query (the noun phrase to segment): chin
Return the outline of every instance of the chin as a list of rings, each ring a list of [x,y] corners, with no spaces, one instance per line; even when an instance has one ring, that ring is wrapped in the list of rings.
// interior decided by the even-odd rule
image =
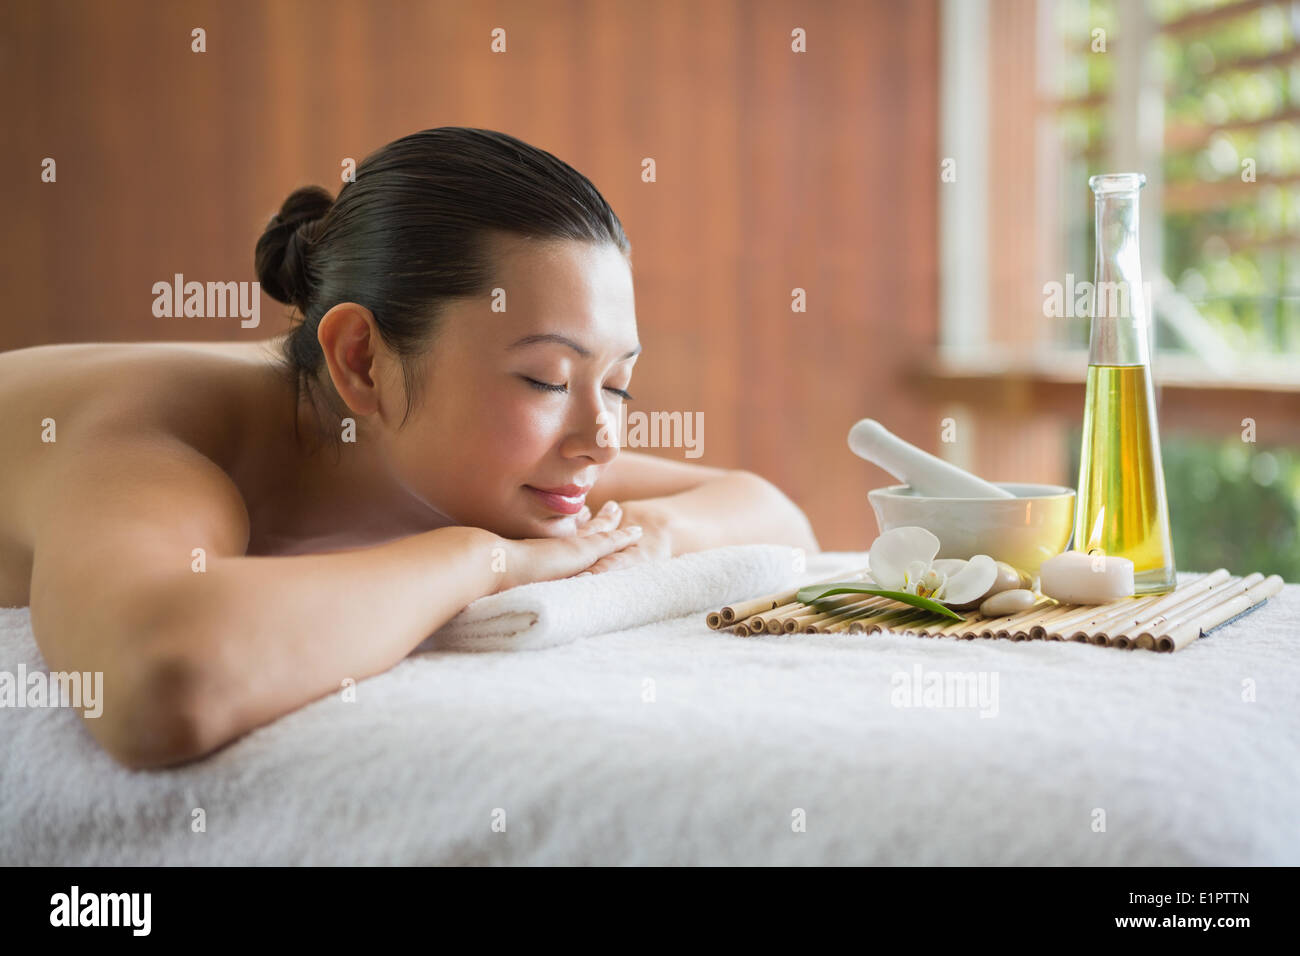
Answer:
[[[534,527],[540,528],[537,537],[572,537],[576,535],[576,516],[569,516],[557,515],[553,517],[538,519],[533,522]]]

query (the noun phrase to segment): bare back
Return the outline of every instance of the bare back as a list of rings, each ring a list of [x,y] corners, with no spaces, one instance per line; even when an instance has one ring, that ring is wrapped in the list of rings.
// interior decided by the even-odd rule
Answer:
[[[28,605],[38,517],[62,505],[49,499],[70,472],[89,464],[85,456],[105,448],[149,443],[191,450],[229,475],[241,498],[256,493],[264,481],[255,456],[276,424],[277,410],[288,423],[293,412],[292,394],[272,367],[274,356],[272,343],[135,343],[44,346],[0,353],[0,490],[0,606]],[[189,487],[180,490],[179,508],[199,490]],[[233,532],[239,536],[238,501],[225,502],[235,513]],[[66,502],[84,508],[93,516],[93,502]],[[247,513],[242,530],[247,548]],[[84,528],[87,536],[95,535],[93,524]],[[149,493],[168,494],[162,486]],[[230,499],[229,489],[216,492]]]

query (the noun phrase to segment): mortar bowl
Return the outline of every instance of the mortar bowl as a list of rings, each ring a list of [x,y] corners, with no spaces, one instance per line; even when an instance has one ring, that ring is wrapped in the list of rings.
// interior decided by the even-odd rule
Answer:
[[[867,494],[882,533],[902,526],[919,526],[935,534],[941,546],[937,557],[967,559],[981,552],[1035,576],[1042,562],[1068,548],[1073,534],[1076,490],[1057,485],[995,482],[1000,487],[1014,494],[1014,498],[963,498],[918,496],[908,485],[895,485],[871,490]]]

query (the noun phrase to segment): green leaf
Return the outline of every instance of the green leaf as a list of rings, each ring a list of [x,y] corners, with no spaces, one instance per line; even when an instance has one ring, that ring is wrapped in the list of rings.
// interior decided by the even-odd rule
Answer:
[[[931,599],[909,593],[862,586],[854,583],[811,585],[797,590],[796,600],[806,604],[811,604],[822,598],[841,593],[861,593],[886,597],[899,602],[934,612],[951,619],[961,621],[966,619],[944,605]]]

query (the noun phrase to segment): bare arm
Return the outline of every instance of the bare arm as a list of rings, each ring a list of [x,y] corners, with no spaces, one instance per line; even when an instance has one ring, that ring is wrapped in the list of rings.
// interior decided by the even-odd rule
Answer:
[[[494,592],[499,576],[492,571],[491,552],[497,537],[474,527],[449,527],[370,547],[328,554],[275,557],[219,557],[209,562],[207,572],[179,579],[159,597],[157,632],[172,635],[202,654],[197,669],[196,700],[204,717],[195,753],[204,753],[326,694],[340,690],[346,678],[358,681],[390,669],[431,633],[475,599]]]
[[[675,555],[732,544],[761,543],[786,544],[812,554],[821,550],[804,512],[772,483],[749,471],[713,468],[640,453],[623,451],[588,494],[588,504],[594,513],[606,500],[617,500],[623,508],[623,525],[638,524],[646,528],[647,546],[651,538],[663,540],[665,551]],[[623,564],[625,560],[613,555],[600,565],[606,569]]]
[[[103,672],[103,716],[85,719],[91,734],[118,762],[137,768],[161,766],[199,757],[255,728],[341,687],[345,678],[359,680],[391,668],[428,635],[473,600],[519,582],[494,572],[495,548],[507,548],[511,565],[539,580],[571,574],[627,542],[623,532],[542,542],[512,542],[475,527],[447,527],[372,547],[329,554],[246,558],[247,518],[240,496],[224,472],[197,452],[174,439],[98,441],[68,447],[60,435],[64,464],[38,498],[32,589],[33,633],[51,669]],[[195,548],[203,548],[204,571],[195,570]]]
[[[820,548],[808,519],[795,504],[771,483],[757,475],[746,471],[732,471],[677,494],[623,503],[625,524],[639,524],[646,527],[647,537],[659,529],[668,539],[672,556],[735,544],[763,543],[782,544],[802,549],[808,554],[818,553]],[[615,562],[618,556],[612,556],[608,561]]]

